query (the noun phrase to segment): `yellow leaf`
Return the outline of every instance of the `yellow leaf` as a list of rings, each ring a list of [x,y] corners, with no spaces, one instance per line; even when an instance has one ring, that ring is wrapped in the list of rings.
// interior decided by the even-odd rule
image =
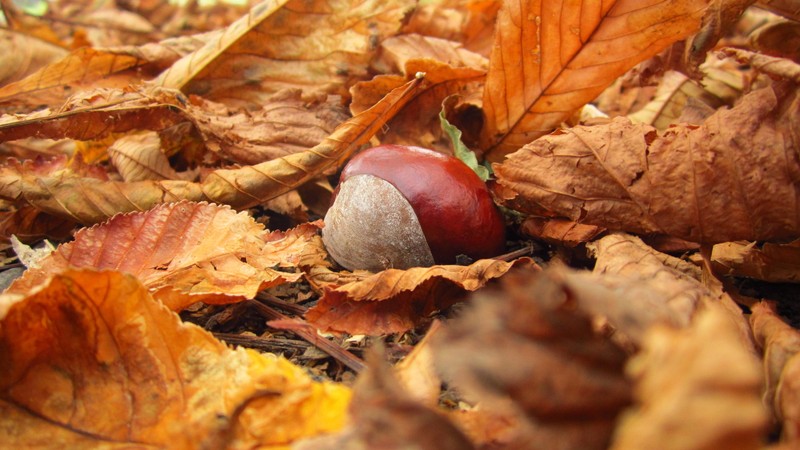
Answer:
[[[343,386],[313,382],[305,372],[282,358],[241,349],[231,350],[198,327],[180,322],[179,317],[151,297],[134,277],[111,271],[69,270],[53,277],[49,283],[27,297],[9,294],[0,295],[0,408],[0,441],[15,448],[113,448],[118,444],[176,449],[286,446],[298,439],[342,428],[350,392]]]

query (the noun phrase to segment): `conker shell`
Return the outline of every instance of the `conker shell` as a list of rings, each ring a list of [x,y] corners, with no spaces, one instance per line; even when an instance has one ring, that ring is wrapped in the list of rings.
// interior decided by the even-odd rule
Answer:
[[[335,205],[338,193],[349,180],[360,175],[371,175],[387,182],[396,188],[408,202],[415,213],[436,264],[455,264],[457,256],[462,254],[474,259],[496,256],[504,251],[505,243],[505,227],[503,218],[493,201],[485,184],[469,167],[456,158],[423,148],[394,145],[382,145],[364,151],[353,158],[343,170],[334,200]],[[327,215],[323,238],[333,231]],[[339,262],[331,245],[326,241],[332,256]],[[359,217],[352,217],[351,220],[364,220]],[[345,224],[340,221],[337,227]],[[362,195],[371,195],[368,191]]]

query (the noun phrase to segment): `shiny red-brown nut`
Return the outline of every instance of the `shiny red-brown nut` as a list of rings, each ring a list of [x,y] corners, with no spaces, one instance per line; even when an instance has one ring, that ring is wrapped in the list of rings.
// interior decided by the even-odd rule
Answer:
[[[483,182],[470,168],[456,158],[422,148],[393,145],[384,145],[366,150],[352,159],[343,170],[333,203],[325,217],[323,240],[333,259],[348,269],[379,270],[454,263],[459,254],[475,259],[495,256],[503,252],[505,244],[504,220]]]

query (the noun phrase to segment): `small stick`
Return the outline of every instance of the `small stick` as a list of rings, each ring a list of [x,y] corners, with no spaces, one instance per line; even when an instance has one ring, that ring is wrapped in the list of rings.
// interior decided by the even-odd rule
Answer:
[[[301,315],[306,314],[307,308],[297,304],[287,302],[275,296],[262,291],[261,293],[257,294],[257,299],[263,303],[283,310],[296,315]]]
[[[321,350],[339,361],[347,367],[357,373],[361,372],[365,367],[365,363],[361,359],[334,343],[318,335],[315,328],[301,319],[297,318],[291,318],[283,314],[271,307],[258,301],[252,300],[247,300],[261,315],[270,320],[282,321],[285,323],[291,323],[291,328],[288,327],[280,329],[287,329]]]

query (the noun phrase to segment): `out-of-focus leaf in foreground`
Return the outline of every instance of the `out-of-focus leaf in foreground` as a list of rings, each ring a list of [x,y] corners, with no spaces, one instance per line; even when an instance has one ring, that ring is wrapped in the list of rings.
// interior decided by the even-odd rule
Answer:
[[[237,169],[221,169],[211,172],[199,183],[177,180],[145,181],[128,183],[112,181],[103,182],[69,173],[62,173],[51,176],[39,176],[28,171],[24,165],[17,163],[0,166],[0,198],[21,204],[28,204],[54,215],[71,218],[82,223],[97,223],[117,213],[149,209],[158,204],[179,200],[208,201],[230,205],[235,208],[251,207],[283,194],[334,168],[370,139],[403,105],[418,93],[425,78],[419,77],[393,90],[369,109],[341,124],[319,144],[308,150],[258,164]],[[132,105],[123,100],[119,107],[115,104],[58,114],[52,119],[51,132],[69,136],[71,131],[92,129],[96,134],[104,135],[116,126],[119,132],[134,129],[161,129],[161,121],[180,122],[175,111],[180,110],[175,99],[153,104],[146,96],[135,95]],[[27,128],[25,136],[35,134],[40,126],[34,118],[3,124],[0,117],[0,141],[6,131],[15,132],[17,127]]]
[[[181,323],[179,317],[151,297],[133,276],[108,271],[70,270],[54,276],[48,284],[25,297],[13,294],[0,295],[0,424],[0,441],[13,448],[127,448],[131,446],[180,449],[238,447],[278,448],[301,438],[341,428],[350,394],[346,387],[312,382],[303,370],[282,359],[242,349],[232,350],[195,325]]]
[[[494,162],[553,130],[576,110],[593,99],[617,78],[630,68],[698,29],[709,0],[620,0],[575,2],[538,0],[522,2],[506,2],[499,13],[484,95],[485,126],[482,135],[482,147]]]
[[[527,269],[508,273],[501,282],[502,290],[482,291],[474,296],[471,303],[472,308],[461,317],[447,325],[433,341],[434,356],[437,367],[448,381],[471,402],[479,403],[481,409],[501,415],[510,415],[519,421],[503,435],[495,437],[502,448],[539,448],[578,449],[605,449],[614,428],[616,415],[629,403],[631,387],[623,372],[626,355],[623,350],[594,330],[591,315],[584,312],[554,271],[533,272]]]
[[[579,126],[536,140],[494,167],[500,182],[519,194],[522,198],[575,221],[643,234],[651,233],[666,234],[693,242],[716,243],[737,240],[776,240],[800,237],[800,206],[794,200],[800,191],[800,137],[784,124],[797,121],[800,114],[796,86],[759,89],[747,95],[735,108],[719,110],[701,126],[677,125],[659,135],[653,127],[633,124],[621,117],[608,124],[590,127]]]
[[[360,334],[377,335],[407,331],[431,314],[450,306],[461,299],[466,291],[473,291],[482,287],[490,280],[502,276],[514,266],[536,266],[533,262],[525,257],[511,263],[488,259],[480,260],[468,266],[446,265],[413,268],[406,270],[388,269],[361,280],[352,282],[336,288],[326,290],[315,307],[311,308],[306,314],[308,321],[320,329]]]
[[[35,269],[30,269],[9,288],[10,292],[29,292],[47,278],[70,267],[119,270],[136,276],[155,296],[176,311],[198,301],[209,303],[229,303],[253,298],[262,289],[298,279],[299,273],[276,270],[280,265],[288,269],[298,262],[305,250],[317,237],[317,227],[307,224],[286,232],[269,233],[249,215],[236,212],[225,206],[185,202],[160,205],[148,212],[117,215],[105,223],[78,231],[72,241],[61,245]]]
[[[753,329],[753,333],[763,352],[763,369],[766,382],[764,397],[765,403],[771,407],[776,417],[782,424],[782,440],[796,445],[800,443],[800,332],[783,321],[776,312],[773,305],[767,302],[762,302],[753,306],[750,321]]]
[[[394,450],[407,449],[430,450],[470,450],[474,448],[465,435],[440,413],[417,401],[404,390],[388,366],[382,361],[373,358],[368,369],[359,378],[355,387],[350,408],[352,423],[339,433],[307,440],[294,447],[295,450],[367,449],[381,449]]]
[[[285,88],[301,88],[307,93],[331,93],[346,96],[349,85],[362,78],[366,78],[368,62],[376,49],[374,44],[398,31],[404,14],[414,5],[410,0],[268,0],[254,6],[250,13],[234,23],[217,39],[177,62],[153,82],[160,86],[173,88],[230,104],[236,103],[259,105],[265,96]]]
[[[642,353],[631,360],[626,369],[634,381],[635,405],[622,417],[611,448],[618,450],[653,448],[683,450],[722,448],[729,449],[749,449],[758,448],[767,423],[767,415],[760,398],[762,379],[755,356],[749,349],[741,345],[737,328],[730,320],[726,311],[718,305],[709,305],[696,316],[689,328],[679,329],[655,326],[647,334]]]

